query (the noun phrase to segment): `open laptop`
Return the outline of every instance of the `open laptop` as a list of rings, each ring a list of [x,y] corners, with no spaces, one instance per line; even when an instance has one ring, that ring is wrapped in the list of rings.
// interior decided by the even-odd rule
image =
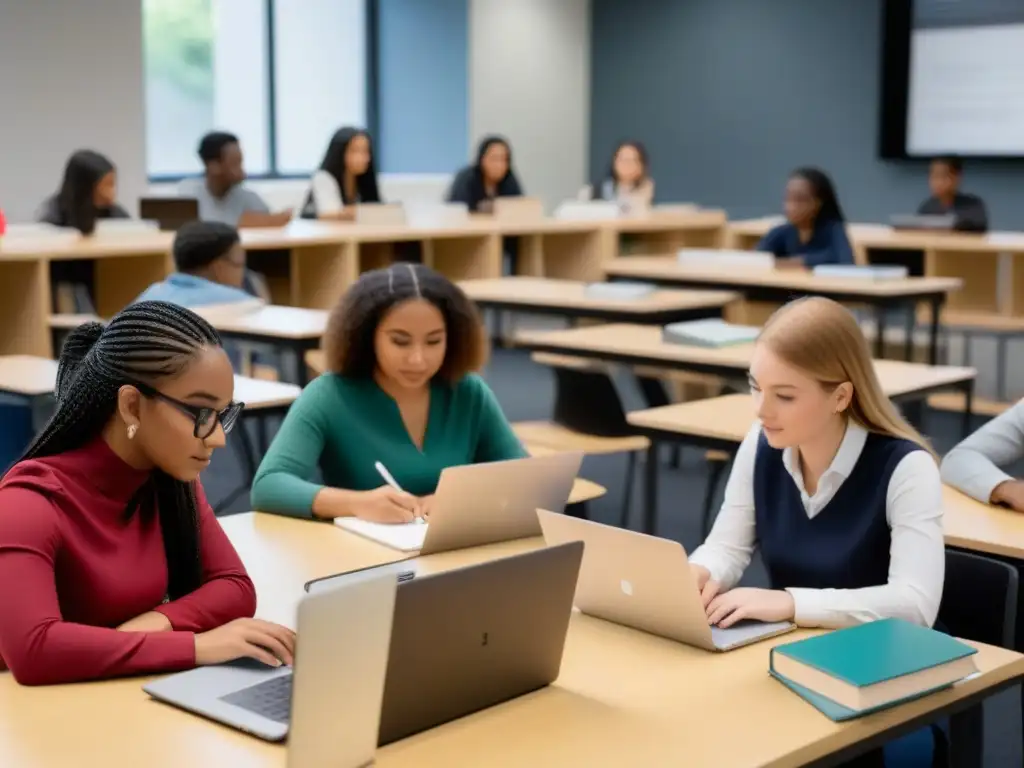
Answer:
[[[400,551],[428,554],[541,535],[537,514],[539,508],[561,513],[567,503],[582,462],[583,453],[573,452],[451,467],[443,470],[436,488],[429,523],[383,524],[350,517],[335,519],[335,525]]]
[[[159,228],[164,231],[177,231],[183,224],[199,219],[199,210],[198,201],[194,198],[150,197],[144,197],[139,200],[140,218],[146,220],[153,220],[158,222]]]
[[[890,217],[890,224],[894,229],[913,230],[950,231],[955,228],[956,218],[955,214],[895,214]]]
[[[571,542],[434,574],[417,576],[398,584],[380,720],[379,746],[389,743],[547,686],[558,677],[584,548],[581,542]],[[332,577],[306,585],[313,595],[333,582]]]
[[[711,651],[727,651],[793,630],[796,626],[790,622],[741,622],[727,629],[709,626],[696,584],[691,573],[684,548],[677,542],[580,519],[541,511],[539,517],[546,541],[550,546],[572,541],[583,541],[586,548],[574,602],[581,612]]]
[[[298,638],[294,668],[272,668],[252,660],[199,668],[160,679],[143,687],[150,696],[274,742],[288,737],[288,768],[360,768],[374,761],[381,704],[400,563],[381,567],[332,578],[330,586],[304,597],[298,608]]]

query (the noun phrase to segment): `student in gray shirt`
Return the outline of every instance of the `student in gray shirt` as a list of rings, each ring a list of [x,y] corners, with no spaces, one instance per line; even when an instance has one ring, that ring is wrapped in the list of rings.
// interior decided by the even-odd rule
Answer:
[[[243,214],[249,212],[269,215],[270,210],[260,196],[243,185],[246,177],[239,141],[235,135],[224,132],[210,132],[201,139],[197,152],[205,167],[205,176],[183,180],[179,186],[179,195],[198,199],[200,220],[218,222],[237,228]]]
[[[944,459],[941,466],[941,473],[943,481],[983,503],[1004,505],[1018,512],[1024,512],[1024,482],[1008,474],[1004,469],[1024,457],[1024,400],[990,421],[951,450]]]

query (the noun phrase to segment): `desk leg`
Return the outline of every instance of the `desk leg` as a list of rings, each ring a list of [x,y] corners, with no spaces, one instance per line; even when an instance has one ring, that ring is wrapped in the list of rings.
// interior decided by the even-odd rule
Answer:
[[[980,703],[950,717],[950,759],[949,763],[952,768],[976,768],[983,765],[984,739],[984,720],[982,703]]]
[[[645,486],[643,532],[652,535],[656,535],[658,494],[659,442],[652,438],[647,453],[645,468]]]
[[[874,307],[876,329],[875,346],[875,351],[874,355],[876,359],[882,359],[884,355],[884,337],[886,313],[886,306],[882,304],[876,304]]]
[[[974,381],[972,380],[965,383],[964,390],[964,406],[961,429],[962,433],[962,438],[968,437],[971,433]]]
[[[939,353],[938,355],[940,323],[941,306],[943,301],[943,296],[935,296],[930,301],[930,325],[929,348],[929,361],[930,365],[938,365]]]
[[[905,362],[913,362],[914,344],[914,333],[916,329],[917,321],[916,315],[917,307],[917,302],[912,302],[906,307],[905,326],[904,355]]]

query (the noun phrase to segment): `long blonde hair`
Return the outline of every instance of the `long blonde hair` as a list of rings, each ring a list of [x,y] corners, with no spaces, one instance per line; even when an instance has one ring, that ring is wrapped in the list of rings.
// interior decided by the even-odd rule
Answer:
[[[937,459],[937,454],[925,438],[903,418],[885,394],[874,369],[867,341],[853,314],[837,302],[821,297],[807,297],[790,302],[773,313],[756,341],[766,346],[786,363],[806,373],[830,391],[847,380],[852,384],[853,393],[846,415],[867,431],[915,442]]]

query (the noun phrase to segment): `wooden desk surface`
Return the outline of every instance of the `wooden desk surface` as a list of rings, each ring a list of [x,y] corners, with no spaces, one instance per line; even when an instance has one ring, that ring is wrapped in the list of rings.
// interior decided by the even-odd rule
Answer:
[[[947,544],[975,551],[1024,560],[1024,514],[1010,510],[981,503],[946,485],[943,490],[945,539]]]
[[[661,341],[662,330],[658,326],[624,324],[606,324],[554,330],[520,331],[514,337],[514,342],[527,347],[550,346],[557,348],[557,354],[586,354],[595,357],[601,356],[658,359],[667,365],[706,364],[734,368],[740,373],[747,370],[755,344],[740,344],[718,348],[705,348]],[[974,368],[955,366],[937,366],[888,360],[875,360],[875,366],[883,385],[890,396],[897,396],[924,389],[949,385],[974,379],[978,373]]]
[[[269,305],[234,313],[225,308],[209,313],[200,308],[195,310],[207,319],[219,332],[264,336],[270,339],[319,339],[325,332],[329,315],[329,311],[286,306]]]
[[[138,230],[140,231],[99,233],[87,237],[74,233],[62,233],[12,238],[5,238],[0,248],[0,260],[31,260],[40,258],[65,259],[123,256],[169,255],[174,233],[153,230]]]
[[[990,232],[983,234],[952,232],[895,229],[889,225],[869,223],[852,223],[847,225],[847,231],[853,245],[874,248],[885,248],[927,250],[1001,253],[1005,252],[1016,253],[1024,252],[1024,232]],[[784,217],[771,216],[729,222],[728,227],[731,233],[748,238],[761,237],[774,227],[784,222]]]
[[[607,355],[634,358],[656,358],[668,364],[703,364],[730,367],[742,373],[748,367],[754,344],[741,344],[719,348],[704,348],[663,342],[661,327],[614,323],[550,331],[519,331],[513,338],[513,343],[529,347],[537,345],[554,345],[560,354],[589,353],[593,356]]]
[[[536,277],[501,277],[503,278],[460,281],[459,285],[473,301],[498,301],[533,306],[572,307],[616,311],[635,311],[637,315],[663,311],[721,307],[741,297],[738,293],[727,291],[712,291],[657,289],[649,295],[634,299],[595,298],[586,294],[587,282]]]
[[[0,356],[0,392],[4,392],[31,397],[52,393],[55,387],[58,363],[50,359],[26,355]]]
[[[808,270],[790,269],[771,269],[761,270],[689,265],[680,264],[676,256],[633,256],[616,258],[604,267],[606,273],[612,276],[642,279],[691,281],[711,285],[748,286],[752,288],[762,287],[822,294],[840,294],[862,296],[866,299],[877,297],[897,297],[956,291],[963,285],[959,278],[932,277],[879,280],[851,277],[830,277],[816,276]]]
[[[548,688],[379,749],[376,764],[382,768],[518,768],[527,764],[590,768],[630,765],[684,765],[688,768],[793,768],[1002,681],[1024,674],[1024,657],[1011,651],[980,645],[976,658],[982,674],[949,690],[845,724],[834,724],[766,674],[770,645],[799,638],[802,632],[727,653],[714,654],[577,614],[571,622],[559,681]],[[30,768],[82,765],[83,755],[104,768],[214,766],[245,768],[285,768],[285,749],[151,700],[140,690],[146,678],[47,688],[20,688],[8,673],[0,676],[0,765]],[[398,553],[326,524],[248,513],[226,518],[221,522],[249,570],[259,594],[258,616],[294,626],[295,609],[308,579],[396,560]],[[435,572],[542,546],[536,539],[431,556],[415,561],[419,573]],[[743,739],[736,738],[736,723],[743,723]]]

